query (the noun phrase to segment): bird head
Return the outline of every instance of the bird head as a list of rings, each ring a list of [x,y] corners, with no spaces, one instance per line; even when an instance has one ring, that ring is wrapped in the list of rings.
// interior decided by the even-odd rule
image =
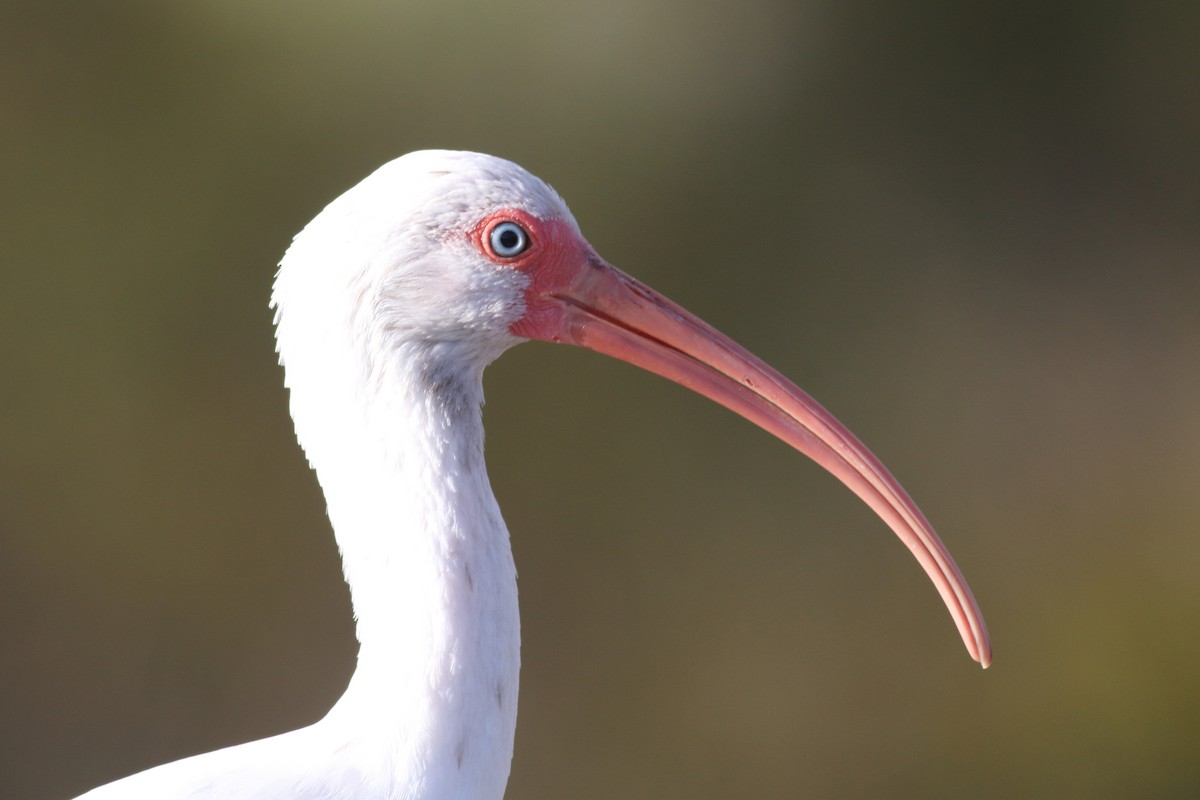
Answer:
[[[293,392],[293,416],[304,441],[296,385],[311,384],[313,398],[336,391],[340,384],[371,392],[389,383],[381,377],[394,368],[422,370],[417,381],[427,387],[479,381],[484,366],[511,345],[530,339],[578,345],[630,362],[710,397],[806,454],[846,484],[885,521],[914,554],[942,596],[972,657],[987,667],[991,654],[983,618],[957,566],[923,514],[880,461],[844,426],[812,398],[744,348],[671,301],[605,262],[584,238],[565,203],[548,185],[510,161],[474,153],[424,150],[391,161],[327,207],[298,235],[281,264],[274,292],[279,349]]]

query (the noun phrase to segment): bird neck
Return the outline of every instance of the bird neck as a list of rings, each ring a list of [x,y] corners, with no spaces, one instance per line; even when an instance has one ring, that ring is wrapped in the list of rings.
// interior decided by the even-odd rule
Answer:
[[[357,669],[345,694],[323,724],[345,731],[370,763],[394,765],[393,785],[424,787],[418,797],[502,797],[511,761],[516,714],[519,662],[519,626],[515,570],[508,535],[487,478],[483,454],[481,367],[466,370],[434,369],[424,356],[374,375],[371,392],[351,390],[337,419],[335,428],[306,446],[326,495],[355,612],[360,650]]]

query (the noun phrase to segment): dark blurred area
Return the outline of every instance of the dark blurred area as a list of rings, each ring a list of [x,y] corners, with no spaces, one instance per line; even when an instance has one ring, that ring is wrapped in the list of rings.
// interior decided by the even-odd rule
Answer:
[[[328,202],[386,160],[424,146],[482,150],[513,159],[556,186],[601,254],[729,333],[814,394],[883,458],[930,516],[971,582],[992,630],[997,660],[985,674],[969,661],[935,591],[885,526],[832,478],[750,425],[665,381],[583,351],[529,344],[503,357],[487,374],[490,473],[511,529],[521,582],[525,666],[510,798],[1198,798],[1200,782],[1200,4],[1109,2],[409,2],[0,2],[0,798],[60,799],[154,764],[291,729],[320,718],[345,687],[356,653],[349,605],[318,487],[293,439],[267,305],[275,265],[295,232]]]

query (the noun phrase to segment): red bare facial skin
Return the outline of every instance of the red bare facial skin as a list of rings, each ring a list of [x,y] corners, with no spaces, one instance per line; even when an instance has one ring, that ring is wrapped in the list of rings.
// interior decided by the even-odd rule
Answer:
[[[567,221],[559,219],[542,220],[520,209],[505,209],[492,214],[480,222],[470,234],[475,245],[490,259],[499,264],[510,266],[527,274],[531,281],[525,293],[526,313],[509,331],[519,337],[554,342],[564,342],[561,327],[564,322],[563,306],[560,299],[571,294],[573,288],[589,265],[610,269],[595,253],[591,247]],[[493,252],[489,240],[492,229],[504,222],[512,222],[522,226],[529,238],[529,245],[523,252],[513,257],[503,257]]]
[[[802,390],[744,348],[671,301],[603,261],[571,225],[563,220],[542,220],[520,210],[505,210],[489,216],[471,233],[478,247],[491,259],[529,274],[525,316],[509,328],[512,334],[525,338],[578,345],[632,363],[691,389],[734,411],[816,461],[850,488],[884,520],[917,558],[943,599],[972,658],[986,668],[991,662],[990,642],[982,615],[962,574],[927,519],[885,466],[840,422]],[[519,255],[506,259],[490,251],[489,231],[505,220],[522,225],[531,242]]]

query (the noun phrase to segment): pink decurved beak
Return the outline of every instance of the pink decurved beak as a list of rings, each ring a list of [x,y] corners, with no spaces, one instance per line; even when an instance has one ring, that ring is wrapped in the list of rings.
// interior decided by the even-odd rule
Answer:
[[[526,315],[511,331],[522,337],[577,345],[624,360],[694,390],[742,416],[804,453],[838,478],[882,518],[917,558],[945,602],[971,657],[986,668],[991,663],[991,648],[983,617],[961,572],[926,518],[885,466],[843,425],[811,397],[750,352],[681,307],[600,259],[584,242],[578,247],[567,246],[530,272]]]

